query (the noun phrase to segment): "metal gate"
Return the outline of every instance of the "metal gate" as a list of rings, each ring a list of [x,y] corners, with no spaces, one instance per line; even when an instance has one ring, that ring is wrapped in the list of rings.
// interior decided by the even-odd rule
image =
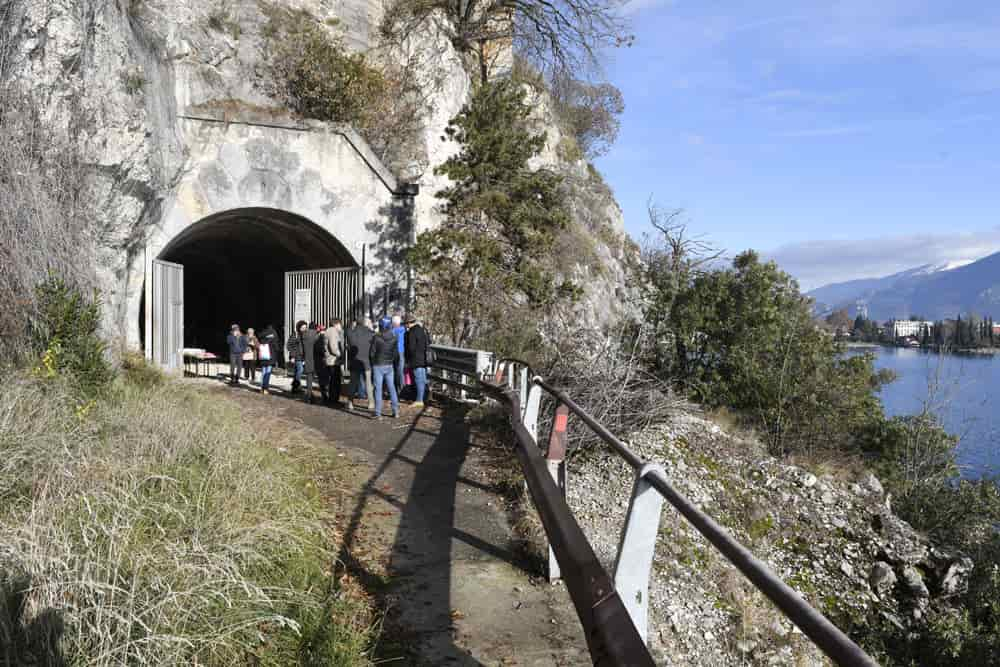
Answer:
[[[151,333],[152,361],[164,369],[176,371],[181,369],[183,361],[182,354],[184,343],[184,271],[183,265],[157,260],[152,260],[152,328]]]
[[[339,318],[344,322],[345,330],[349,325],[351,320],[363,316],[363,276],[361,268],[353,267],[285,272],[285,327],[284,334],[286,341],[297,320],[313,321],[325,324],[332,318]]]

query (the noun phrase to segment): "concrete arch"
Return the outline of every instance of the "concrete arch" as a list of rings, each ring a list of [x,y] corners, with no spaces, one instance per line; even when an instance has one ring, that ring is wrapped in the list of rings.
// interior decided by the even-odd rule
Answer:
[[[365,256],[378,256],[387,238],[409,237],[402,228],[414,223],[400,212],[412,211],[412,193],[404,189],[352,129],[323,123],[283,124],[230,117],[182,116],[177,125],[188,153],[182,175],[163,206],[146,242],[143,264],[133,267],[132,285],[146,285],[154,258],[183,264],[194,257],[201,267],[215,260],[221,272],[247,262],[275,259],[267,265],[271,280],[279,268],[286,271],[363,265]],[[140,314],[143,299],[150,299],[148,285],[130,298],[128,340],[136,346],[141,345]],[[367,279],[372,292],[382,289],[379,267],[368,263]]]

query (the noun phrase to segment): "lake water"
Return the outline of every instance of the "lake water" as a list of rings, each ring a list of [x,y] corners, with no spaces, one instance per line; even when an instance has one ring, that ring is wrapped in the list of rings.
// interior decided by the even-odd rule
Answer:
[[[916,414],[927,403],[950,433],[961,438],[957,453],[963,476],[973,478],[1000,473],[1000,356],[939,354],[917,349],[881,347],[876,350],[876,367],[892,369],[897,375],[896,381],[882,388],[880,396],[888,415]]]

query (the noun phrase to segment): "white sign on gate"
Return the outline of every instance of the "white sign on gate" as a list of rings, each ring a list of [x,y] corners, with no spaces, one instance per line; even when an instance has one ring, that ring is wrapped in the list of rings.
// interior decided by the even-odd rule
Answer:
[[[295,293],[293,314],[294,312],[293,322],[303,321],[307,322],[311,322],[311,303],[312,289],[296,289]]]

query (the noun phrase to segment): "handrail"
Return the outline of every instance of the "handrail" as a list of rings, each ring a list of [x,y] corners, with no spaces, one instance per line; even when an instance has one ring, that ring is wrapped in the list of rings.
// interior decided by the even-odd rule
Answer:
[[[520,419],[520,401],[516,393],[484,381],[479,384],[484,393],[506,405],[510,412],[512,425],[518,445],[516,449],[529,491],[551,545],[563,567],[567,589],[573,602],[582,625],[594,665],[613,667],[627,666],[651,667],[655,664],[633,623],[609,576],[599,561],[593,549],[569,508],[561,491],[550,475],[543,457]]]
[[[502,359],[495,363],[496,374],[479,380],[479,391],[508,408],[516,442],[516,449],[531,497],[551,546],[550,567],[560,571],[585,632],[595,666],[653,665],[652,659],[644,642],[649,573],[659,527],[660,500],[651,503],[647,491],[654,491],[684,516],[702,535],[836,664],[851,667],[877,667],[877,662],[724,529],[671,485],[660,466],[642,459],[563,391],[548,384],[540,376],[527,376],[528,365],[517,359]],[[565,493],[555,478],[565,475],[564,461],[566,424],[570,412],[582,421],[636,472],[636,481],[619,552],[613,582],[599,561],[565,499]],[[541,390],[558,402],[548,453],[543,456],[534,431]],[[519,377],[528,386],[514,387]],[[636,591],[641,602],[628,599]],[[524,366],[515,374],[513,364]],[[447,385],[457,383],[441,378]]]
[[[758,559],[726,530],[676,490],[659,471],[653,470],[645,476],[649,483],[707,539],[822,650],[839,665],[878,665],[871,657],[793,589],[786,584],[763,562]],[[646,464],[619,439],[598,422],[564,392],[552,387],[536,376],[532,381],[562,403],[585,423],[638,473]]]

